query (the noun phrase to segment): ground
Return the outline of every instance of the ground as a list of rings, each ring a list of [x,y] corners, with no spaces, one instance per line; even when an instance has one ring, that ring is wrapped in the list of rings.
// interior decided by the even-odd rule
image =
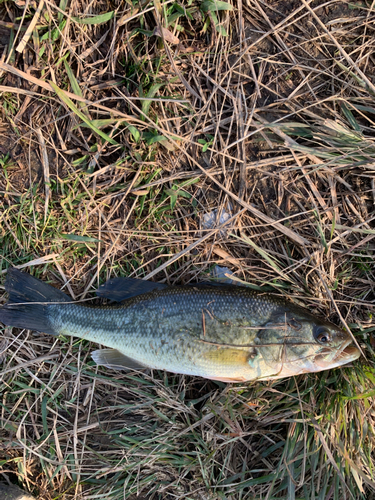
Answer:
[[[95,288],[112,276],[134,276],[175,285],[210,280],[217,265],[258,290],[281,294],[350,331],[363,352],[362,358],[349,367],[285,380],[232,385],[160,372],[126,373],[95,366],[89,353],[98,347],[80,339],[58,338],[26,330],[1,328],[0,480],[16,483],[43,500],[126,499],[375,499],[374,464],[374,266],[375,142],[374,7],[371,1],[223,1],[214,0],[152,1],[0,1],[0,215],[1,265],[0,306],[7,298],[3,285],[7,267],[14,265],[68,292],[76,300],[93,297]],[[223,210],[234,218],[227,227],[219,227]],[[216,210],[217,217],[208,229],[204,216]]]

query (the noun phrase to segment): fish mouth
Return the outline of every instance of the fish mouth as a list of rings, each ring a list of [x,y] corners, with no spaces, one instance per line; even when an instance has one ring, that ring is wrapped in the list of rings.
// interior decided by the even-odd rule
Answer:
[[[329,368],[333,368],[339,366],[349,363],[359,358],[361,354],[360,350],[352,344],[351,339],[345,343],[341,349],[337,351],[327,348],[320,353],[315,357],[315,362],[317,366],[321,367],[321,369]]]
[[[353,360],[357,359],[360,357],[361,353],[359,349],[355,346],[354,345],[350,345],[344,349],[342,353],[342,355]]]

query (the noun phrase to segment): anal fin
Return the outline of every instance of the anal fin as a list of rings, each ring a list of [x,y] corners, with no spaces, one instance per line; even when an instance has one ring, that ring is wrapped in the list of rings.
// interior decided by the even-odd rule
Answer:
[[[119,351],[115,349],[108,348],[93,351],[91,355],[96,364],[106,366],[107,368],[116,369],[141,370],[143,370],[148,367],[126,356]]]

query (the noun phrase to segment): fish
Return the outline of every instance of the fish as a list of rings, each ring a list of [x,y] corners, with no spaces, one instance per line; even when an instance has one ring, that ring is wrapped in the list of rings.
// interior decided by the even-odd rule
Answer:
[[[259,380],[270,380],[339,367],[360,357],[360,350],[353,345],[351,335],[325,319],[313,315],[310,311],[279,296],[256,291],[248,287],[211,283],[175,286],[132,278],[112,278],[98,288],[97,295],[112,302],[107,305],[90,305],[85,302],[74,302],[62,291],[15,268],[8,268],[5,289],[9,297],[8,301],[0,310],[0,322],[13,327],[30,329],[48,334],[78,337],[106,346],[90,353],[95,363],[111,368],[138,370],[149,368],[229,383],[240,383]]]

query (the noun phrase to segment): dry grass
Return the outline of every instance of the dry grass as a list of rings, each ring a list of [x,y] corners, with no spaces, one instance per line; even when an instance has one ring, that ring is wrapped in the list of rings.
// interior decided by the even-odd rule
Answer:
[[[236,277],[256,288],[282,293],[351,330],[367,357],[348,368],[271,383],[233,386],[163,373],[125,375],[94,366],[89,354],[94,347],[83,341],[57,339],[27,331],[4,329],[0,378],[0,477],[20,484],[44,500],[71,499],[340,499],[375,498],[374,465],[374,293],[375,113],[374,6],[372,1],[249,0],[228,4],[211,0],[181,2],[51,2],[0,1],[0,97],[2,106],[0,136],[0,207],[1,272],[13,264],[67,289],[74,298],[84,298],[109,276],[130,275],[178,284],[206,279],[216,264],[229,267]],[[225,230],[202,227],[203,214],[230,209],[232,218]]]

